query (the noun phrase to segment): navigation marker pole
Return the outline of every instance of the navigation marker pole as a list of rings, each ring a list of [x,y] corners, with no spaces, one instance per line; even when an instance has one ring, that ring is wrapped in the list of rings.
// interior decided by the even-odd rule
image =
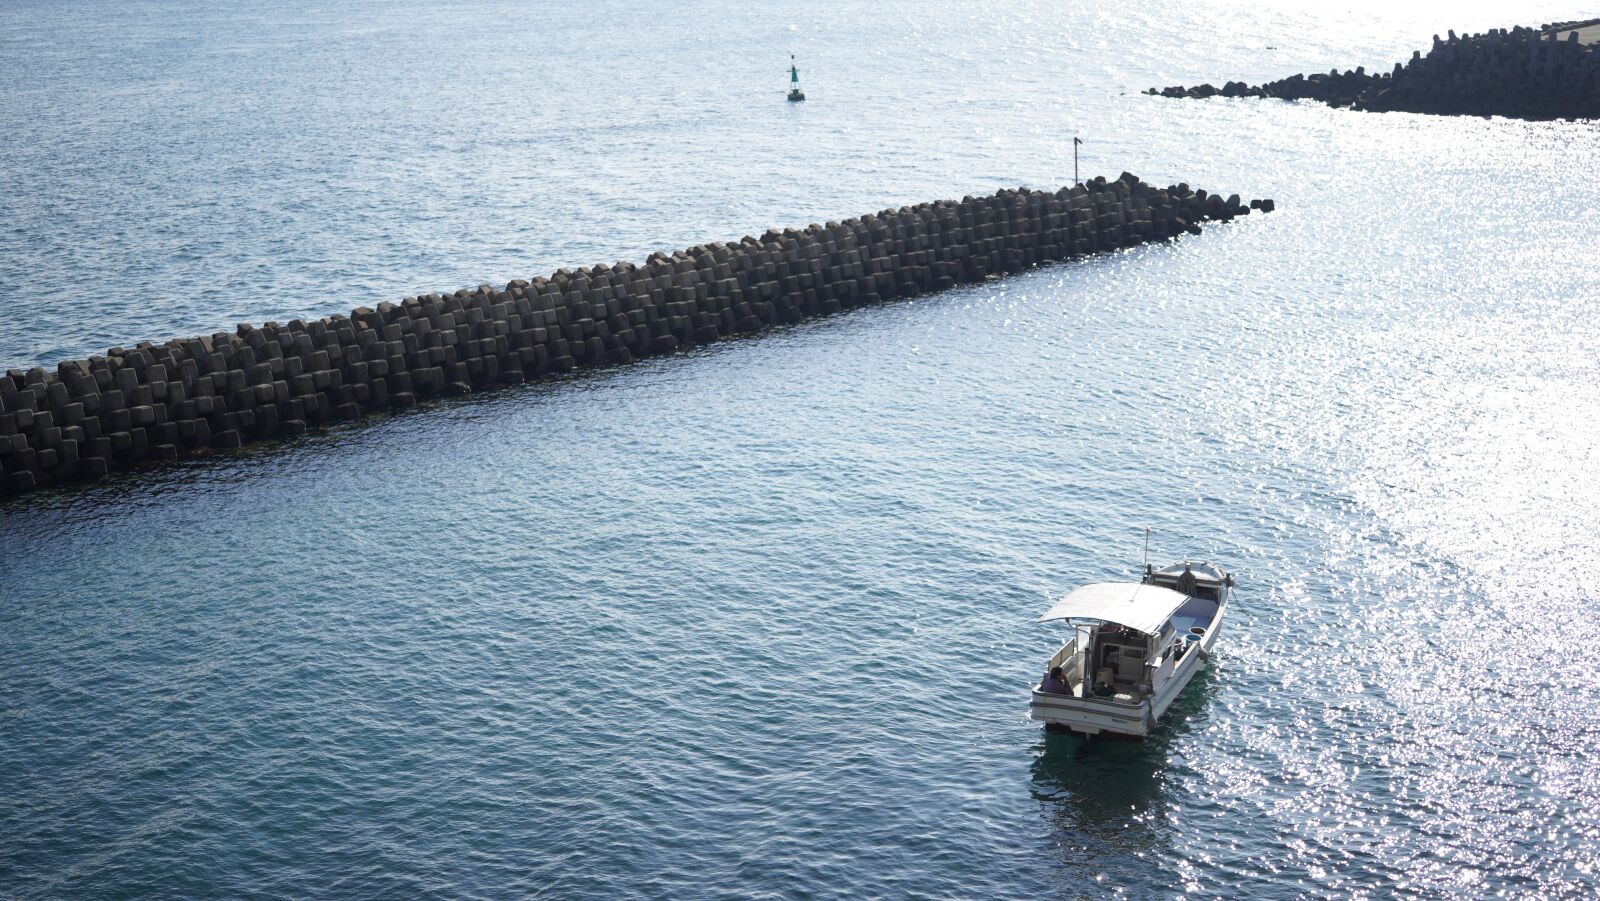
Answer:
[[[1079,177],[1078,148],[1083,142],[1078,137],[1074,136],[1073,140],[1074,156],[1074,184],[1081,184]],[[1148,528],[1147,531],[1147,540],[1148,538]]]
[[[791,53],[791,88],[787,95],[787,100],[791,102],[800,102],[806,99],[805,95],[799,85],[797,68],[794,63],[794,55]]]

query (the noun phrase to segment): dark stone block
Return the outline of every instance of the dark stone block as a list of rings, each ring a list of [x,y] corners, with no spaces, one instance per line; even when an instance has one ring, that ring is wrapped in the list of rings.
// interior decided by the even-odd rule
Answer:
[[[109,438],[114,457],[119,460],[126,459],[132,451],[133,443],[131,432],[127,431],[118,431],[110,434]]]
[[[33,470],[37,468],[37,457],[38,451],[28,446],[23,446],[19,448],[14,445],[12,453],[5,461],[5,467],[9,471]]]

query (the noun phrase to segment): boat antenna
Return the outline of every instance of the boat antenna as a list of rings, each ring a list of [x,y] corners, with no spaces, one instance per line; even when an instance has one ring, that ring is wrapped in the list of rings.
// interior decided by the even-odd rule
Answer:
[[[1148,573],[1150,569],[1148,555],[1149,541],[1151,529],[1148,526],[1144,528],[1144,541],[1143,562],[1145,571]]]

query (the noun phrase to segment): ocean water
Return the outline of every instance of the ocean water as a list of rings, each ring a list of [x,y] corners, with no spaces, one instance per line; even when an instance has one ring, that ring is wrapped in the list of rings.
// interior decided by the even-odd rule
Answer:
[[[665,359],[527,386],[0,507],[0,897],[177,897],[1591,897],[1600,889],[1599,648],[1600,296],[1600,129],[1594,124],[1373,115],[1258,100],[1179,102],[1139,96],[1143,87],[1391,64],[1439,33],[1571,18],[1556,4],[1374,4],[1294,10],[1266,4],[626,4],[13,2],[0,9],[0,367],[36,365],[129,343],[348,308],[1016,184],[1070,182],[1072,134],[1082,136],[1084,175],[1121,173],[1277,200],[1279,210],[1157,245],[811,322]],[[1215,659],[1148,742],[1083,742],[1028,722],[1026,687],[1061,636],[1032,619],[1074,584],[1135,573],[1148,525],[1154,560],[1211,559],[1241,583]],[[811,100],[782,102],[791,51]]]

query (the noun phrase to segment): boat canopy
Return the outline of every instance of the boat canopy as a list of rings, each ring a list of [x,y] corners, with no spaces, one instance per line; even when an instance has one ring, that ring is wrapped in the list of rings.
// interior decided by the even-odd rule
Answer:
[[[1049,609],[1038,621],[1087,620],[1116,624],[1147,634],[1155,634],[1174,612],[1188,600],[1188,596],[1169,588],[1136,582],[1101,582],[1083,586],[1071,592]]]

